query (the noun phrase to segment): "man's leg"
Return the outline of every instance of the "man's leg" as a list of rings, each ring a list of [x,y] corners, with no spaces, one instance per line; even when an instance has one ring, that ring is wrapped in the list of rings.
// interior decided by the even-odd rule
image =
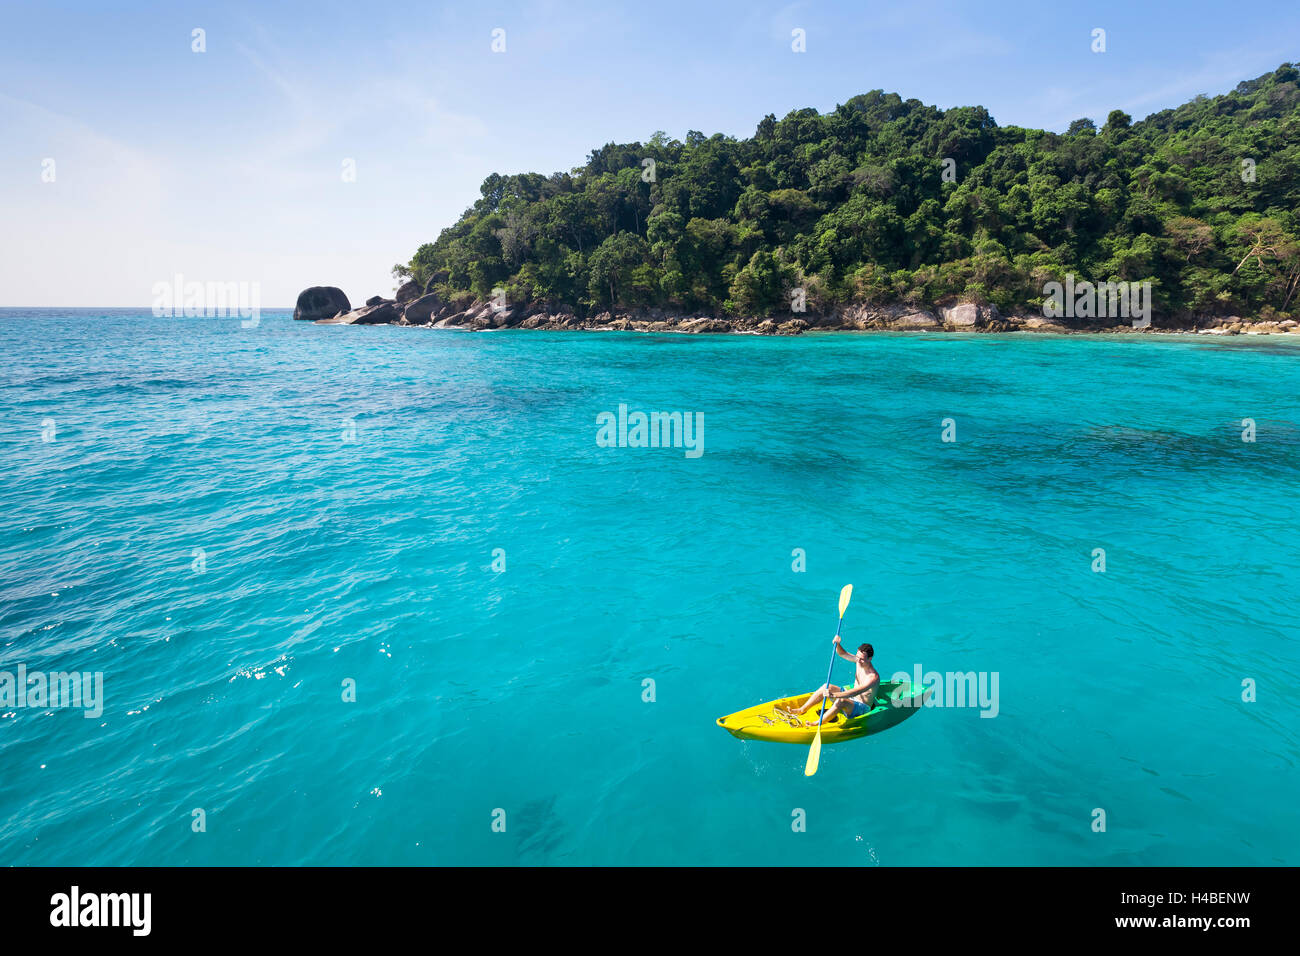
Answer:
[[[827,685],[823,685],[814,692],[802,706],[795,711],[795,713],[801,715],[805,713],[810,709],[819,705],[824,697],[827,689]],[[831,693],[837,693],[842,689],[837,686],[832,684],[828,686]]]
[[[831,723],[837,714],[845,712],[852,706],[852,702],[848,700],[830,700],[827,705],[825,710],[821,717],[821,723],[824,725]],[[807,722],[811,726],[816,726],[817,720]]]

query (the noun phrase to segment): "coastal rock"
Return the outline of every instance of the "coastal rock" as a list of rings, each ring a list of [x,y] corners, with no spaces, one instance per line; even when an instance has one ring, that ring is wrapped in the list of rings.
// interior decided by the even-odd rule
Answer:
[[[439,270],[430,276],[426,281],[421,292],[425,294],[432,292],[435,285],[441,283],[445,283],[450,277],[449,271],[444,270]]]
[[[519,324],[524,315],[524,308],[520,306],[510,306],[503,308],[498,308],[489,303],[479,308],[466,313],[466,318],[463,324],[474,331],[504,328],[512,324]]]
[[[360,324],[364,325],[397,323],[401,316],[401,311],[397,304],[390,300],[385,300],[379,304],[365,307],[337,316],[325,319],[317,320],[317,324]]]
[[[876,308],[858,305],[849,306],[834,314],[832,318],[840,328],[858,330],[878,329],[887,327],[888,323],[894,316],[882,312]],[[906,313],[908,309],[899,310],[898,314]]]
[[[702,318],[696,318],[680,323],[677,327],[677,331],[696,334],[707,333],[727,333],[732,331],[732,324],[722,319]]]
[[[399,287],[395,296],[395,300],[399,303],[403,303],[414,300],[422,295],[423,291],[420,285],[413,280],[408,280]]]
[[[1029,316],[1023,320],[1023,328],[1027,330],[1037,331],[1062,333],[1068,331],[1065,326],[1041,316]]]
[[[472,310],[468,309],[458,309],[443,317],[435,323],[435,327],[460,327],[466,325],[469,321],[472,315]]]
[[[526,304],[520,303],[506,308],[495,313],[494,318],[495,327],[502,328],[511,328],[518,327],[530,315],[536,311]]]
[[[986,327],[991,323],[1001,321],[1000,313],[996,306],[990,304],[982,305],[974,303],[960,303],[953,306],[943,307],[939,310],[943,325],[950,329],[968,331]]]
[[[413,325],[422,325],[431,322],[435,314],[444,308],[445,304],[436,293],[428,293],[406,304],[404,311],[404,317],[406,322]]]
[[[384,324],[397,322],[401,317],[401,309],[397,303],[391,300],[386,300],[377,305],[361,311],[362,313],[354,324]]]
[[[941,313],[944,325],[952,328],[973,330],[977,325],[981,317],[979,306],[973,303],[964,303],[954,306],[941,308]]]
[[[320,287],[309,287],[299,294],[293,316],[295,320],[313,321],[331,318],[337,315],[351,311],[351,305],[345,294],[336,287],[324,286]]]
[[[937,328],[940,323],[933,314],[927,311],[915,311],[902,314],[892,319],[889,324],[891,328],[903,330],[907,330]]]
[[[938,307],[932,311],[905,304],[851,304],[832,310],[771,317],[680,314],[654,307],[603,311],[580,318],[562,304],[535,301],[504,306],[462,298],[450,303],[433,291],[407,301],[371,297],[364,308],[342,311],[347,298],[335,287],[314,287],[301,294],[295,318],[319,315],[322,324],[394,324],[479,331],[512,328],[551,330],[604,330],[698,334],[733,334],[796,335],[812,330],[974,331],[996,333],[1017,332],[1129,334],[1142,331],[1184,330],[1223,335],[1300,333],[1300,324],[1291,319],[1244,319],[1239,316],[1176,316],[1148,330],[1136,329],[1127,321],[1083,321],[1044,317],[1038,311],[1001,314],[996,306],[967,303]]]

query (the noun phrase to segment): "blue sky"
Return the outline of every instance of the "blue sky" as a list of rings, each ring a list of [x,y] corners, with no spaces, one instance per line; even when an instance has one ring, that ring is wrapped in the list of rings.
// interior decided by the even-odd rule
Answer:
[[[489,172],[569,170],[604,142],[643,140],[659,128],[681,139],[688,129],[748,136],[763,115],[811,106],[825,111],[858,93],[881,88],[943,107],[984,104],[1000,124],[1064,129],[1073,119],[1123,108],[1136,119],[1300,59],[1300,3],[1094,2],[732,3],[340,3],[56,3],[0,5],[0,306],[125,306],[150,304],[152,285],[180,273],[186,280],[259,282],[263,307],[288,306],[308,284],[338,284],[354,302],[393,290],[389,269],[460,216]],[[806,30],[807,53],[791,52],[791,30]],[[1107,52],[1091,52],[1092,29],[1106,29]],[[206,30],[206,53],[191,52],[191,30]],[[494,28],[505,29],[506,52],[491,52]],[[55,182],[40,181],[45,159],[55,160]],[[356,182],[342,181],[345,159],[355,161]]]

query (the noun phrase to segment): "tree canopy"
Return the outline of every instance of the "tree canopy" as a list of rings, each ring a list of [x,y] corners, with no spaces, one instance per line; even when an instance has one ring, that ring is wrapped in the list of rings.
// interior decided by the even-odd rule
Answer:
[[[820,311],[851,302],[933,304],[964,299],[1013,309],[1039,306],[1044,284],[1071,273],[1091,281],[1151,281],[1157,311],[1170,314],[1239,314],[1282,317],[1300,309],[1300,70],[1284,65],[1223,95],[1197,99],[1138,121],[1115,109],[1100,128],[1088,117],[1075,120],[1064,134],[997,124],[980,106],[942,110],[878,90],[854,97],[825,115],[811,108],[763,118],[749,139],[689,132],[684,143],[657,131],[646,143],[608,144],[592,151],[583,166],[561,174],[490,175],[463,217],[393,271],[431,287],[449,301],[487,300],[501,287],[509,299],[580,312],[649,306],[712,314],[768,315],[789,310],[791,291],[803,289],[809,310]]]

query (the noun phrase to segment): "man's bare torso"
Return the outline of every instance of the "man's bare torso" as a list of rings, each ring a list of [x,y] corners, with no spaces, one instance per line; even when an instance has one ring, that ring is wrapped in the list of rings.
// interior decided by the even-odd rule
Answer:
[[[874,677],[876,681],[872,686],[857,695],[857,698],[870,707],[874,704],[876,692],[878,688],[879,674],[872,665],[855,662],[855,668],[856,672],[853,687],[860,687],[866,684]]]

